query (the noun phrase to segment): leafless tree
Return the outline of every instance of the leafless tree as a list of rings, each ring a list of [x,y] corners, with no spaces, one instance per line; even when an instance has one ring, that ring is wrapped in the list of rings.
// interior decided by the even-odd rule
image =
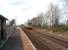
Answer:
[[[52,26],[57,26],[59,22],[60,12],[60,10],[57,5],[53,5],[51,2],[50,7],[50,9],[48,10],[50,14],[49,15],[49,16],[51,23]]]
[[[10,25],[16,24],[15,23],[15,19],[13,19],[10,21]]]

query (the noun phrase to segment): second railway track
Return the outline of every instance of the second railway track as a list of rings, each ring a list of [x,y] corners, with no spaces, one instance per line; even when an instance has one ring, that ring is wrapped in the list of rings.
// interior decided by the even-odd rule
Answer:
[[[60,40],[62,39],[55,38],[46,34],[48,32],[45,32],[45,34],[41,32],[37,31],[24,29],[24,30],[28,36],[31,40],[38,50],[68,50],[68,42],[66,41]]]

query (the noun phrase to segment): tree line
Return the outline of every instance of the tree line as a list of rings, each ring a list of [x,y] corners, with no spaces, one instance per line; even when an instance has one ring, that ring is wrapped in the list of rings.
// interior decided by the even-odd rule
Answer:
[[[68,25],[68,17],[66,13],[68,11],[63,10],[62,8],[62,10],[57,6],[59,5],[53,5],[52,2],[48,8],[48,11],[45,13],[41,13],[36,17],[31,20],[28,21],[28,25],[35,26],[43,28],[51,28],[49,29],[58,28],[56,27],[63,29],[65,28],[67,31]],[[64,22],[63,19],[63,18],[66,18]]]

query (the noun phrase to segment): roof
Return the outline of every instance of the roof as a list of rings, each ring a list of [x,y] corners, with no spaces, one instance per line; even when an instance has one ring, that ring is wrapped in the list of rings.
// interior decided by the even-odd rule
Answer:
[[[1,15],[0,14],[0,18],[4,18],[2,19],[9,20],[7,18]]]

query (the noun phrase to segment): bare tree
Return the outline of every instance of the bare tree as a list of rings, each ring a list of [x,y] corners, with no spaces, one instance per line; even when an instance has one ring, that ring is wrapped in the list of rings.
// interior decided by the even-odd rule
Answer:
[[[16,24],[15,23],[15,19],[13,19],[10,21],[10,25]]]
[[[60,8],[59,10],[58,6],[54,5],[51,3],[50,5],[50,9],[48,10],[49,12],[48,17],[49,15],[50,21],[51,24],[49,25],[54,26],[56,25],[57,26],[59,22],[60,12]]]

